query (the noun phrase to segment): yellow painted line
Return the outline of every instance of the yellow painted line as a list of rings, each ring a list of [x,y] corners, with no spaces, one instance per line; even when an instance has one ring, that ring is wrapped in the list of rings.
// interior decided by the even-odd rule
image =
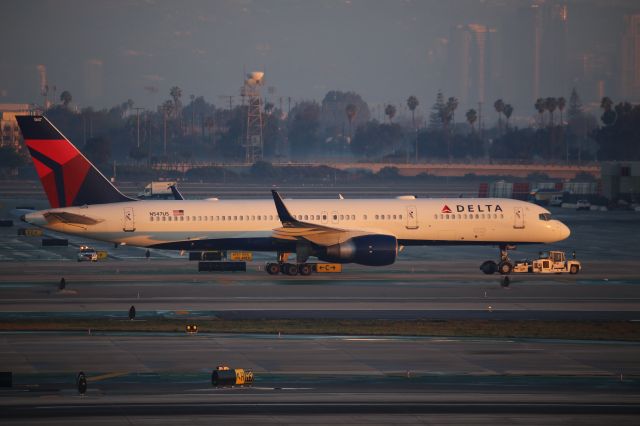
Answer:
[[[95,382],[111,378],[125,376],[129,374],[128,372],[111,372],[113,373],[108,373],[97,376],[88,377],[86,382]]]

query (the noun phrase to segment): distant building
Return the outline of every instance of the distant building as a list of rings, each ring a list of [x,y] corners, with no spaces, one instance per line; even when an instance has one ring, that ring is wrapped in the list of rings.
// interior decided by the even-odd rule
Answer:
[[[504,92],[500,96],[507,102],[512,102],[526,111],[532,110],[536,98],[568,96],[571,88],[568,76],[568,51],[567,47],[569,11],[567,5],[560,3],[549,3],[537,0],[518,5],[502,25],[503,33],[501,37],[503,51],[502,58],[501,83]]]
[[[602,187],[602,195],[611,200],[626,199],[630,201],[636,199],[640,196],[640,162],[603,162],[601,167]]]
[[[621,50],[621,59],[620,94],[623,100],[634,102],[640,101],[640,13],[633,15],[628,15],[624,17],[624,32],[622,37]]]
[[[458,97],[462,111],[471,108],[478,108],[478,103],[492,101],[486,97],[492,95],[497,86],[496,81],[497,60],[496,37],[496,29],[480,24],[461,24],[451,28],[448,50],[447,68],[451,83],[446,91],[447,95]]]
[[[32,107],[28,104],[0,104],[0,146],[4,147],[9,146],[13,147],[17,151],[21,149],[22,136],[17,123],[16,116],[28,114]]]

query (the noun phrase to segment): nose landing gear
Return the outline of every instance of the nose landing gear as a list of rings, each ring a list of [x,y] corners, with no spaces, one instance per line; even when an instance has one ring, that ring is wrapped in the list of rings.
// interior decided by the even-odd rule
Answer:
[[[509,246],[505,244],[500,244],[500,259],[499,264],[491,260],[487,260],[481,264],[480,269],[486,274],[493,274],[497,272],[503,275],[507,275],[511,273],[513,269],[513,264],[508,256],[508,249],[515,249],[515,246]]]

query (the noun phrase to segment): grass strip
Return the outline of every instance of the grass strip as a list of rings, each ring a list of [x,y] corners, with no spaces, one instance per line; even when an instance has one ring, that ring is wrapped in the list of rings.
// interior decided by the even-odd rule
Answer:
[[[157,318],[141,320],[90,319],[56,319],[52,320],[34,319],[8,320],[0,321],[0,331],[72,331],[139,332],[185,332],[186,324],[196,324],[199,332],[212,333],[246,333],[295,335],[300,334],[333,335],[410,336],[486,337],[501,338],[539,338],[552,339],[640,341],[640,322],[616,321],[548,321],[524,320],[518,321],[496,320],[348,320],[326,319],[261,319],[257,320],[193,319],[171,319]]]

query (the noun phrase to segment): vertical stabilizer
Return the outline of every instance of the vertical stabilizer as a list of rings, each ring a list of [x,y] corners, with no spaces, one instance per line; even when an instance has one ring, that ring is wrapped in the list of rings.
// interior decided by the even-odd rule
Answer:
[[[44,116],[34,115],[16,117],[37,172],[52,208],[121,202],[133,200],[123,194],[54,126]]]

